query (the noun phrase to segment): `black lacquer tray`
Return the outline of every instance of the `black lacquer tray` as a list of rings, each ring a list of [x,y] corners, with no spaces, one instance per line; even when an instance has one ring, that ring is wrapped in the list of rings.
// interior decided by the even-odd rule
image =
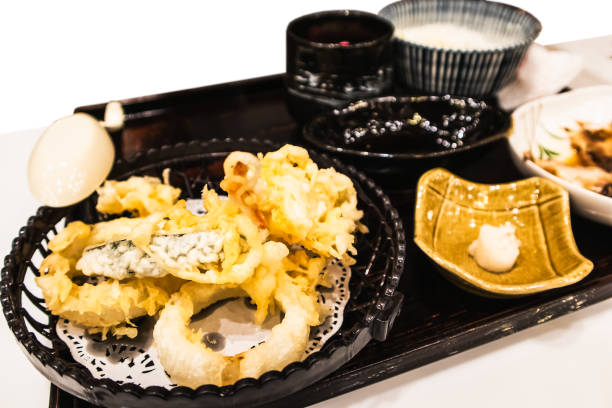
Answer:
[[[414,190],[419,175],[407,171],[404,175],[378,176],[377,181],[389,186],[385,191],[398,211],[406,229],[406,266],[397,290],[405,295],[401,312],[385,342],[372,341],[350,361],[324,379],[271,404],[278,407],[308,405],[333,397],[494,340],[605,299],[612,296],[612,252],[609,248],[610,228],[573,215],[572,225],[578,247],[583,254],[594,262],[595,268],[589,276],[575,285],[518,299],[504,300],[485,299],[464,292],[442,278],[429,261],[412,242]],[[138,151],[179,140],[196,140],[231,137],[254,137],[303,144],[298,127],[289,115],[285,103],[283,75],[268,77],[123,101],[129,120],[125,131],[113,135],[123,157],[129,157]],[[439,163],[470,180],[487,183],[510,181],[522,178],[510,160],[506,140],[501,140],[465,158]],[[88,407],[92,406],[52,386],[50,407]],[[76,109],[102,117],[104,105],[95,105]]]

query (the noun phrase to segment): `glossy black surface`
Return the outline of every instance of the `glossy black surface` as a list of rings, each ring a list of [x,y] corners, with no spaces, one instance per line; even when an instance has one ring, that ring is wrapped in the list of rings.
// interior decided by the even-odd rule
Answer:
[[[390,89],[392,78],[391,38],[394,27],[386,20],[373,14],[351,10],[340,10],[316,13],[300,17],[289,23],[286,34],[286,48],[287,96],[291,114],[299,121],[307,120],[321,110],[331,106],[337,106],[350,100],[379,95]]]
[[[346,162],[355,166],[368,174],[385,188],[397,188],[408,183],[415,184],[420,174],[433,167],[444,167],[452,171],[457,171],[467,162],[478,160],[488,150],[504,138],[510,122],[508,114],[496,108],[494,99],[483,102],[469,102],[470,98],[453,97],[446,101],[437,96],[421,97],[410,96],[396,97],[392,96],[372,99],[368,102],[362,102],[363,109],[355,115],[346,111],[330,109],[303,126],[302,132],[305,140],[312,146],[340,156]],[[403,123],[414,120],[414,110],[411,106],[415,100],[423,102],[427,116],[437,124],[435,133],[430,121],[415,121],[415,125],[409,125],[408,132],[403,125],[400,131],[390,137],[386,135],[381,138],[370,136],[366,140],[376,139],[380,144],[377,149],[358,148],[362,146],[343,144],[347,128],[352,133],[363,124],[367,126],[374,109],[383,112],[382,116],[399,121]],[[485,121],[479,118],[478,125],[472,128],[468,125],[464,134],[463,145],[455,148],[443,148],[434,134],[444,127],[444,115],[448,114],[451,99],[461,104],[464,100],[466,105],[475,104],[483,108]],[[446,141],[452,143],[452,134],[455,129],[447,133]],[[413,144],[412,137],[414,130],[419,141]],[[400,127],[396,124],[390,123],[385,128]],[[381,119],[375,119],[375,126],[380,126]],[[454,122],[466,122],[458,117]],[[463,111],[477,111],[473,107]],[[452,128],[450,120],[447,127]]]
[[[572,214],[572,228],[580,252],[594,262],[595,267],[589,276],[575,285],[518,299],[498,300],[486,299],[464,292],[440,276],[429,260],[412,242],[415,187],[421,170],[408,170],[388,176],[381,175],[380,180],[393,184],[386,191],[404,223],[407,233],[406,266],[398,288],[405,296],[401,311],[385,342],[371,341],[351,360],[326,378],[267,406],[274,407],[299,407],[319,402],[511,334],[549,319],[561,316],[612,296],[612,254],[609,238],[612,228],[597,224]],[[298,127],[288,114],[283,89],[283,75],[133,99],[124,106],[130,117],[128,127],[116,136],[123,146],[118,155],[129,158],[136,150],[145,149],[176,140],[195,140],[246,135],[265,137],[281,142],[303,143]],[[506,182],[522,178],[510,159],[506,140],[500,140],[480,149],[475,149],[461,156],[470,158],[454,161],[451,169],[460,176],[481,183]],[[52,389],[51,407],[91,408],[90,405],[56,389]],[[102,117],[104,108],[102,104],[78,109]],[[381,159],[380,166],[385,166],[385,161]]]
[[[323,15],[313,16],[296,20],[292,25],[290,30],[295,36],[303,39],[308,42],[318,43],[324,46],[330,46],[343,47],[372,42],[384,37],[388,34],[388,25],[380,23],[378,19],[370,19],[349,14],[339,13],[341,14]]]
[[[303,131],[305,138],[316,146],[337,153],[374,157],[382,157],[396,159],[413,159],[435,157],[461,152],[476,145],[482,145],[503,136],[510,126],[510,116],[499,109],[484,102],[470,98],[452,97],[446,96],[384,97],[354,102],[345,107],[331,110],[317,117],[305,126]]]

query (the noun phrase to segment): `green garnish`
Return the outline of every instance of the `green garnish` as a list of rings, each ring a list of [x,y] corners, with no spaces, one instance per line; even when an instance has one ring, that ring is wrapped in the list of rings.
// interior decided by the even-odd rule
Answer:
[[[539,153],[539,159],[543,160],[545,155],[546,156],[546,160],[551,160],[554,156],[558,156],[559,152],[554,151],[547,148],[539,144],[538,143]]]

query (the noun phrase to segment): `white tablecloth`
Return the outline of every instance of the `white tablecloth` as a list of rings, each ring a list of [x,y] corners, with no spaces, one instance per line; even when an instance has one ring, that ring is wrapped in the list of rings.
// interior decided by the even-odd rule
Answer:
[[[0,73],[0,156],[4,216],[0,219],[0,254],[8,253],[11,240],[37,207],[27,190],[25,174],[27,158],[40,130],[5,133],[12,130],[44,127],[57,117],[68,114],[78,105],[228,81],[284,71],[284,28],[289,20],[305,13],[326,9],[351,8],[377,12],[387,1],[312,1],[306,2],[218,2],[214,4],[182,2],[107,1],[92,5],[87,2],[14,2],[0,6],[0,27],[2,58]],[[480,407],[612,407],[612,299],[505,338],[319,404],[323,407],[438,407],[450,405]],[[525,8],[541,19],[544,27],[539,42],[547,44],[610,34],[609,11],[599,9],[605,2],[586,0],[580,2],[538,1],[507,1]],[[44,407],[48,405],[49,384],[28,362],[8,330],[4,319],[0,317],[0,407]],[[604,40],[596,52],[602,59],[612,56],[612,39]],[[604,68],[590,75],[612,74]]]

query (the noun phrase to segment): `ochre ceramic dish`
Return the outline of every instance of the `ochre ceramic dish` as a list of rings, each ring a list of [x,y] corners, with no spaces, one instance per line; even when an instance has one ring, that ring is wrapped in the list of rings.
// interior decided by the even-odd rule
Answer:
[[[580,254],[575,243],[571,228],[568,194],[563,188],[551,181],[537,177],[510,183],[490,185],[473,183],[462,179],[443,169],[438,168],[429,171],[420,178],[417,189],[414,241],[433,261],[443,268],[445,276],[463,288],[481,295],[497,297],[521,296],[573,284],[588,275],[593,268],[593,263]],[[468,253],[468,245],[478,238],[480,227],[485,224],[497,226],[509,222],[516,227],[516,236],[521,242],[519,255],[512,269],[503,273],[493,273],[481,268]]]

